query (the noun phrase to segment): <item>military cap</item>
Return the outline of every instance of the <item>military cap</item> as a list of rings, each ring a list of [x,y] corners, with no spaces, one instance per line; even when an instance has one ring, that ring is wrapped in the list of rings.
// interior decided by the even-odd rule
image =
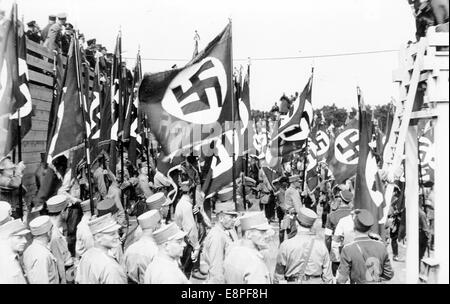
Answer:
[[[73,30],[74,28],[72,24],[70,23],[66,23],[65,25],[65,29],[68,30]]]
[[[253,179],[249,177],[245,176],[244,181],[245,181],[244,184],[246,187],[255,187],[256,185],[256,181]]]
[[[67,201],[67,197],[64,195],[56,195],[47,200],[47,208],[50,214],[51,213],[57,213],[61,212],[66,208],[68,204]]]
[[[36,26],[36,21],[33,20],[33,21],[28,22],[27,25],[28,27],[32,27]]]
[[[52,15],[49,15],[48,19],[50,20],[48,21],[56,21],[56,15],[50,14]]]
[[[350,191],[346,190],[341,190],[343,191],[340,191],[339,195],[344,202],[348,203],[352,201],[354,196],[353,195]]]
[[[24,235],[30,232],[25,225],[20,219],[18,219],[7,222],[1,226],[0,227],[0,238],[6,239],[7,238],[11,236],[19,236]]]
[[[87,212],[91,210],[90,201],[91,200],[86,200],[82,202],[81,201],[80,205],[83,212]]]
[[[294,175],[289,177],[289,182],[291,183],[295,182],[300,181],[300,175]]]
[[[374,218],[370,212],[368,210],[364,209],[357,209],[353,211],[354,217],[353,221],[355,230],[362,232],[367,232],[374,224],[375,223]]]
[[[297,213],[297,218],[301,225],[308,228],[312,227],[318,216],[314,211],[308,208],[303,207],[303,208],[300,209],[298,215]]]
[[[107,214],[113,214],[118,211],[118,206],[117,208],[116,203],[113,199],[107,198],[98,203],[97,206],[98,216],[103,216]]]
[[[32,235],[37,236],[42,235],[49,232],[52,229],[53,225],[51,221],[49,216],[39,216],[31,221],[29,225]]]
[[[121,227],[115,220],[109,212],[108,214],[98,217],[89,221],[88,224],[90,230],[93,235],[100,233],[104,233],[113,232],[119,230]]]
[[[65,13],[59,13],[57,16],[57,17],[59,20],[63,20],[67,19],[67,14]]]
[[[160,210],[164,203],[166,203],[167,199],[164,193],[160,192],[153,195],[148,198],[147,198],[146,202],[150,210]]]
[[[11,206],[8,202],[2,201],[0,201],[0,226],[11,220]]]
[[[226,188],[218,192],[217,198],[222,202],[226,202],[230,200],[232,200],[233,196],[233,188],[231,187],[227,188]]]
[[[187,233],[180,230],[178,226],[174,223],[172,223],[168,225],[160,228],[153,233],[153,237],[156,243],[156,244],[160,245],[172,240],[176,240],[183,239],[187,234]]]
[[[222,213],[233,215],[238,215],[238,212],[236,211],[236,207],[234,203],[232,202],[221,202],[220,204],[218,201],[215,205],[215,210],[213,211],[217,214]]]
[[[250,154],[249,157],[251,158],[258,159],[258,156],[254,154]]]
[[[283,177],[280,177],[279,182],[281,184],[285,183],[288,184],[289,182],[289,178],[285,176],[281,176]]]
[[[96,43],[96,39],[89,39],[91,40],[87,40],[86,42],[88,46],[95,45]]]
[[[246,231],[251,229],[262,230],[269,230],[273,229],[272,227],[265,216],[264,212],[251,212],[245,214],[241,217],[239,219],[242,231]]]
[[[137,220],[139,224],[139,225],[143,230],[147,229],[151,229],[155,227],[161,219],[161,216],[158,210],[151,210],[147,212],[146,212],[138,217]]]
[[[16,167],[9,156],[5,156],[0,159],[0,170],[15,169]]]

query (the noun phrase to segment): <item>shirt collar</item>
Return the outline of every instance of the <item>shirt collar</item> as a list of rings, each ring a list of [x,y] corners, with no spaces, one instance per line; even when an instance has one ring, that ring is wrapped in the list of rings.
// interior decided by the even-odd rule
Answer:
[[[354,241],[361,240],[370,240],[369,236],[358,236],[354,238]]]

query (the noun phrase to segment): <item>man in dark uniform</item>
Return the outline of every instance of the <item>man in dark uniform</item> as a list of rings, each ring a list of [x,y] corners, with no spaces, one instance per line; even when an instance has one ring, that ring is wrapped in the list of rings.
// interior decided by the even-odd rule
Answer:
[[[331,253],[332,238],[334,234],[337,225],[341,219],[349,215],[353,209],[349,206],[353,199],[353,194],[349,191],[345,190],[341,190],[334,198],[337,202],[335,203],[339,205],[338,209],[332,212],[328,215],[324,233],[325,235],[325,243],[328,250]],[[336,275],[336,272],[339,266],[339,260],[332,256],[331,258],[332,264],[333,275]]]
[[[45,176],[49,169],[48,170],[48,165],[45,159],[46,154],[44,153],[40,153],[41,158],[41,162],[39,166],[35,172],[35,179],[37,190],[38,192],[40,188],[40,187],[42,184]]]
[[[364,209],[359,209],[354,211],[355,215],[353,220],[354,224],[355,237],[354,241],[344,246],[341,253],[341,262],[338,271],[336,280],[337,284],[345,284],[349,279],[351,284],[356,284],[379,283],[390,280],[394,276],[394,272],[392,268],[386,247],[382,242],[369,238],[369,231],[376,222],[370,212]]]
[[[28,39],[39,44],[41,41],[41,35],[40,30],[36,22],[37,21],[31,21],[27,23],[28,28],[29,28],[27,32],[25,34]]]

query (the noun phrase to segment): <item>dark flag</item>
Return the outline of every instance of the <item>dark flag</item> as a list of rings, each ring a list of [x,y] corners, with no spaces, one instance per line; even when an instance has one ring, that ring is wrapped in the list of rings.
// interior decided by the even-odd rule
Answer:
[[[97,59],[95,70],[93,86],[91,98],[89,105],[89,111],[88,116],[90,124],[88,132],[88,137],[90,141],[90,145],[91,149],[90,151],[91,155],[91,159],[95,159],[95,156],[99,154],[101,149],[99,145],[101,130],[101,122],[102,118],[101,114],[102,96],[100,88],[100,84],[99,73],[100,73],[99,66],[99,60]]]
[[[63,85],[62,95],[58,105],[56,119],[57,120],[53,123],[54,127],[48,145],[48,158],[47,162],[51,164],[53,159],[71,150],[73,150],[83,144],[85,132],[86,132],[85,126],[83,120],[82,108],[80,102],[77,77],[77,70],[75,56],[75,51],[77,51],[73,40],[72,40],[68,56],[67,67],[67,73]]]
[[[278,135],[282,137],[283,140],[288,141],[295,141],[306,140],[308,137],[311,124],[313,119],[312,106],[311,102],[312,94],[313,74],[312,74],[307,84],[298,99],[296,99],[290,108],[287,114],[280,116],[280,123],[278,129]]]
[[[140,110],[148,116],[151,130],[161,145],[165,154],[169,156],[183,152],[191,153],[191,147],[200,143],[209,144],[211,139],[219,136],[232,128],[231,123],[224,123],[233,121],[231,113],[232,106],[233,82],[231,55],[231,23],[216,38],[185,67],[145,76],[139,89]],[[222,130],[217,130],[217,123],[222,126]]]
[[[359,115],[359,127],[360,133],[359,148],[360,146],[355,187],[355,194],[354,205],[355,209],[367,209],[373,216],[377,223],[383,218],[383,211],[385,206],[386,206],[384,198],[384,187],[379,173],[376,160],[372,151],[369,146],[372,136],[372,126],[371,115],[367,112],[360,89],[358,87]],[[372,226],[372,231],[381,235],[384,225],[379,223]]]
[[[20,140],[30,131],[32,122],[32,100],[28,85],[28,70],[26,60],[26,39],[22,23],[18,22],[17,17],[17,4],[14,3],[11,14],[11,18],[6,20],[3,24],[0,30],[0,40],[2,46],[0,49],[0,134],[0,147],[4,147],[1,152],[5,155],[12,151],[18,145]],[[20,137],[19,134],[19,124],[20,126]]]
[[[333,174],[336,184],[340,184],[344,182],[355,175],[358,163],[359,151],[359,125],[357,119],[352,119],[349,123],[331,142],[327,162],[329,165],[329,169]]]

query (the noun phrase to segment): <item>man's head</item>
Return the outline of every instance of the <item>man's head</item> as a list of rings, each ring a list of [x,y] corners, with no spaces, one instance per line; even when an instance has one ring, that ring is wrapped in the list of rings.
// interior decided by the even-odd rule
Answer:
[[[57,16],[52,14],[53,15],[49,15],[48,19],[50,24],[54,24],[56,21]]]
[[[98,203],[97,206],[97,213],[99,217],[109,214],[113,215],[117,213],[119,210],[114,200],[110,198],[106,198]]]
[[[166,218],[171,204],[172,204],[172,201],[168,198],[166,197],[164,193],[160,192],[159,192],[147,198],[146,203],[149,210],[158,210],[160,213],[162,218]]]
[[[65,13],[61,13],[57,15],[58,21],[58,23],[62,24],[60,25],[65,25],[67,21],[67,14]]]
[[[120,244],[120,239],[118,231],[121,227],[111,215],[112,214],[107,214],[91,220],[90,220],[88,224],[90,230],[94,238],[95,245],[98,247],[102,247],[109,250],[118,247]]]
[[[222,203],[217,202],[215,206],[215,212],[217,216],[218,220],[219,223],[226,229],[233,229],[238,215],[238,212],[236,212],[235,204],[231,201],[227,201],[229,202],[220,202]]]
[[[290,176],[289,178],[290,186],[291,184],[294,188],[299,189],[301,186],[301,180],[299,175],[292,175],[294,176]]]
[[[62,220],[65,220],[67,216],[67,209],[68,205],[67,198],[65,195],[56,195],[47,200],[46,205],[47,203],[47,208],[50,216],[53,217],[61,217]]]
[[[137,218],[138,223],[142,230],[145,232],[147,231],[152,232],[160,228],[161,224],[161,216],[158,210],[151,210],[141,215]]]
[[[12,161],[10,157],[4,157],[0,159],[0,175],[1,175],[8,178],[12,178],[14,175],[14,174],[16,167]]]
[[[308,229],[312,228],[318,216],[314,211],[308,208],[301,208],[296,216],[297,216],[297,223],[302,227]]]
[[[259,250],[263,250],[268,248],[271,240],[274,234],[274,230],[268,222],[263,212],[251,212],[246,214],[239,218],[240,227],[244,238],[251,241],[255,247]]]
[[[9,245],[12,252],[19,254],[23,252],[27,241],[25,236],[30,232],[26,227],[21,220],[17,219],[17,220],[10,221],[6,223],[0,227],[0,240],[4,240]]]
[[[48,241],[50,241],[52,234],[52,229],[53,225],[51,220],[49,216],[39,216],[31,221],[29,225],[31,233],[32,234],[34,238],[43,238],[47,240]]]
[[[290,183],[289,182],[289,178],[284,176],[279,179],[279,181],[280,187],[285,190],[288,188]]]
[[[361,233],[367,233],[375,223],[374,217],[372,215],[368,210],[364,209],[357,209],[353,211],[352,210],[352,214],[354,225],[354,230]]]
[[[160,250],[166,254],[174,260],[178,260],[183,254],[184,248],[186,245],[184,238],[187,233],[182,231],[178,227],[174,222],[168,225],[161,228],[157,230],[153,233],[153,237],[157,245],[159,246]]]

